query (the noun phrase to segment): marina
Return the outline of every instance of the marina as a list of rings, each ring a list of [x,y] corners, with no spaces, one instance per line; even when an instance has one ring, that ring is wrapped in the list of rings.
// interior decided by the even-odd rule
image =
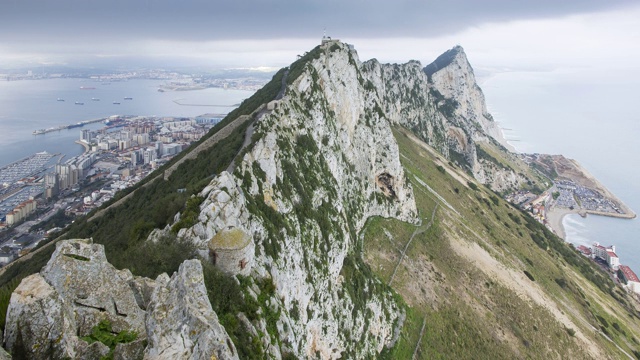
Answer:
[[[44,170],[46,165],[51,159],[60,154],[52,154],[45,151],[44,152],[40,152],[28,157],[24,158],[0,168],[0,184],[4,185],[7,184],[12,184],[22,179],[36,175]]]

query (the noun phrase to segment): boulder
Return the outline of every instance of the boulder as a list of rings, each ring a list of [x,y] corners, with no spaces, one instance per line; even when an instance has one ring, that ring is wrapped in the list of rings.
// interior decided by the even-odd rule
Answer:
[[[225,330],[220,324],[217,317],[210,304],[204,284],[204,278],[202,266],[198,260],[187,260],[180,267],[169,280],[166,274],[160,275],[156,281],[157,286],[152,296],[147,311],[148,315],[146,320],[148,345],[145,351],[144,359],[239,359],[234,345]]]
[[[129,331],[135,332],[143,339],[146,334],[144,321],[145,313],[135,300],[138,293],[142,305],[148,300],[154,282],[134,278],[129,271],[119,271],[107,262],[103,245],[93,244],[92,239],[84,240],[63,240],[56,244],[56,249],[48,263],[39,274],[32,275],[24,279],[12,295],[7,313],[4,341],[8,350],[19,358],[41,359],[62,358],[85,359],[98,359],[109,354],[110,348],[99,342],[95,342],[90,345],[79,337],[90,335],[93,328],[104,320],[109,321],[114,332]],[[137,294],[128,283],[140,283]]]
[[[73,306],[73,311],[77,314],[78,336],[85,336],[90,334],[93,327],[103,320],[108,320],[112,325],[113,331],[118,332],[125,330],[132,331],[141,334],[145,334],[144,321],[144,312],[136,301],[135,295],[127,281],[130,273],[119,271],[107,262],[103,245],[93,243],[91,239],[85,240],[77,240],[58,241],[54,254],[41,273],[44,278],[60,295],[66,301]]]
[[[25,357],[32,359],[76,358],[75,346],[79,340],[76,336],[76,328],[74,315],[69,304],[64,301],[56,290],[50,285],[45,280],[40,274],[35,274],[23,279],[11,296],[7,313],[4,337],[5,346],[9,352],[20,358]]]

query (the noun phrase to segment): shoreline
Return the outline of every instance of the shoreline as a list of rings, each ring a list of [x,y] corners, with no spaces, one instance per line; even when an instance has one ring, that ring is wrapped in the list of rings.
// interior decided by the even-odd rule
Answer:
[[[564,208],[553,207],[548,211],[546,213],[546,217],[549,227],[555,232],[557,236],[566,241],[567,241],[565,229],[563,224],[563,220],[566,215],[573,214],[578,214],[585,218],[586,218],[588,214],[599,216],[603,216],[622,219],[632,219],[636,217],[636,213],[627,214],[609,213],[577,209],[572,210]]]
[[[91,149],[89,145],[79,140],[74,140],[75,143],[83,146],[84,150],[83,154],[89,153]]]

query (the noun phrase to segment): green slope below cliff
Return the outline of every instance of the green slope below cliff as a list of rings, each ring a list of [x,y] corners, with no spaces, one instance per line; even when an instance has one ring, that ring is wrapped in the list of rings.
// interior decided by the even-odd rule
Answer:
[[[395,220],[376,218],[369,221],[364,236],[365,259],[377,275],[401,295],[407,306],[407,320],[399,344],[387,354],[389,358],[411,358],[415,353],[420,359],[479,358],[503,359],[524,358],[621,358],[639,351],[640,315],[637,306],[597,267],[539,224],[482,186],[465,177],[464,172],[447,164],[426,145],[402,128],[397,128],[395,134],[401,150],[401,157],[415,191],[417,205],[423,220],[419,227]]]

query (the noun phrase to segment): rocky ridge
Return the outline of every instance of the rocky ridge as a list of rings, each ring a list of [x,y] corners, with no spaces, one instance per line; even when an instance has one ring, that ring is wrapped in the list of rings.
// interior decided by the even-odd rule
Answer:
[[[255,251],[240,275],[231,278],[243,288],[242,296],[258,303],[257,318],[243,313],[227,314],[238,320],[267,358],[373,358],[396,344],[406,316],[402,303],[363,261],[362,231],[371,217],[381,217],[421,225],[419,218],[437,213],[418,214],[414,191],[400,162],[401,154],[391,127],[402,124],[447,158],[463,165],[478,179],[499,191],[521,186],[524,176],[477,154],[485,143],[498,148],[494,124],[487,113],[483,97],[462,48],[454,48],[435,70],[414,61],[404,64],[381,64],[374,60],[361,63],[355,51],[346,44],[331,40],[308,53],[290,67],[285,94],[256,113],[250,145],[241,152],[234,170],[220,172],[195,198],[202,199],[196,223],[180,229],[170,226],[153,231],[150,240],[178,230],[177,236],[195,243],[205,261],[217,261],[209,253],[208,242],[221,231],[235,228],[251,235]],[[140,338],[125,350],[149,358],[237,358],[242,343],[233,343],[212,309],[203,280],[201,263],[187,260],[171,278],[165,274],[154,280],[132,276],[127,270],[116,270],[106,262],[103,249],[90,241],[77,240],[59,243],[57,251],[42,272],[25,279],[12,297],[5,342],[9,350],[30,349],[36,358],[59,357],[95,358],[111,350],[97,342],[89,345],[80,338],[105,319],[113,324],[114,331],[135,330]],[[265,291],[263,285],[273,285],[273,292]],[[444,161],[445,171],[456,172]],[[125,353],[122,345],[115,355]]]
[[[56,250],[47,265],[41,272],[24,278],[11,297],[7,317],[4,339],[5,346],[14,356],[35,359],[67,358],[80,359],[97,359],[111,354],[115,359],[151,358],[155,359],[202,358],[237,359],[235,349],[224,329],[219,323],[208,300],[202,277],[202,268],[198,260],[185,261],[171,279],[164,273],[155,280],[134,276],[127,270],[118,270],[106,261],[103,245],[93,244],[91,239],[83,240],[64,240],[56,244]],[[99,340],[89,344],[83,337],[91,336],[93,328],[106,321],[115,335],[124,331],[136,333],[135,341],[117,344],[113,350]]]
[[[405,64],[381,64],[376,60],[369,60],[362,65],[363,74],[377,90],[386,117],[393,123],[405,126],[448,159],[468,168],[477,180],[500,192],[518,189],[530,179],[511,168],[503,166],[490,157],[483,157],[478,154],[478,145],[491,144],[502,152],[508,154],[511,147],[503,137],[500,129],[487,110],[484,96],[476,81],[473,70],[461,46],[457,46],[442,55],[432,63],[423,68],[419,62],[411,61]]]
[[[384,285],[367,279],[360,274],[364,267],[354,254],[358,246],[358,234],[370,216],[382,216],[415,222],[417,214],[411,186],[407,183],[390,126],[383,113],[373,110],[380,107],[380,100],[375,90],[366,87],[360,71],[357,55],[342,44],[336,44],[337,48],[327,46],[315,49],[310,60],[304,62],[301,74],[290,82],[283,98],[256,123],[257,138],[233,174],[224,172],[199,194],[204,198],[198,225],[180,231],[179,236],[192,239],[204,252],[206,242],[216,233],[227,227],[238,227],[253,235],[257,245],[253,276],[271,278],[278,294],[268,300],[266,306],[278,309],[280,315],[275,324],[279,334],[262,339],[271,357],[280,357],[282,351],[302,357],[320,356],[326,358],[371,356],[394,343],[394,327],[399,325],[399,306]],[[251,325],[267,334],[268,323],[261,321]],[[356,292],[347,282],[364,281]],[[272,346],[281,341],[283,345],[279,348]]]
[[[334,41],[320,46],[292,65],[291,72],[298,68],[299,76],[291,75],[283,98],[269,105],[272,110],[256,119],[254,139],[233,174],[222,172],[198,195],[204,198],[197,224],[179,231],[178,236],[195,242],[204,257],[208,257],[206,243],[217,233],[228,228],[238,228],[254,236],[256,255],[251,275],[256,278],[267,278],[275,284],[276,294],[262,305],[280,313],[272,325],[261,319],[249,325],[265,334],[261,340],[269,356],[280,357],[284,352],[304,357],[320,356],[326,358],[370,356],[393,344],[394,327],[402,316],[388,289],[383,284],[367,281],[362,286],[368,289],[364,298],[347,283],[359,280],[366,269],[359,256],[358,234],[370,216],[390,217],[416,223],[417,215],[413,192],[400,163],[399,151],[391,130],[392,124],[399,124],[410,128],[445,156],[451,151],[461,152],[473,165],[475,175],[499,190],[518,186],[521,180],[511,171],[498,170],[476,159],[476,141],[496,142],[485,130],[495,133],[496,126],[486,111],[484,98],[473,77],[473,72],[461,49],[444,68],[429,76],[416,60],[403,65],[382,65],[374,59],[361,64],[355,51],[348,45]],[[446,81],[455,73],[462,74],[454,81]],[[279,329],[277,334],[267,331],[270,326]],[[461,86],[462,90],[454,92],[453,86]]]

